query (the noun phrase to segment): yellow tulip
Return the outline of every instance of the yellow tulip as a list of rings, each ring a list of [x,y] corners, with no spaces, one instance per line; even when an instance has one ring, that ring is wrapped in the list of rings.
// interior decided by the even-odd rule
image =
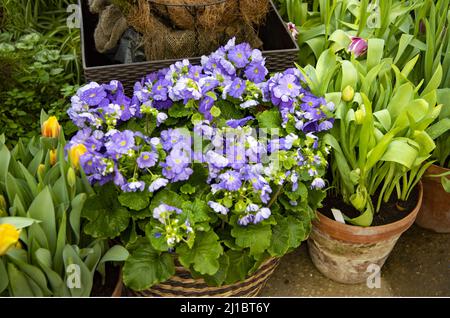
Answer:
[[[57,160],[57,154],[56,150],[50,150],[50,155],[49,153],[50,159],[50,163],[53,167],[56,164]]]
[[[342,93],[342,100],[346,102],[350,102],[353,101],[355,93],[354,88],[349,85],[345,87]]]
[[[42,132],[42,136],[47,137],[55,138],[59,137],[61,129],[61,127],[56,117],[54,116],[50,116],[42,125],[41,130]]]
[[[69,149],[69,155],[70,161],[75,170],[79,168],[79,160],[82,155],[87,152],[87,148],[82,144],[79,144],[74,146]]]
[[[20,230],[16,229],[13,225],[9,224],[0,224],[0,256],[5,255],[9,249],[11,247],[17,244],[19,240]]]

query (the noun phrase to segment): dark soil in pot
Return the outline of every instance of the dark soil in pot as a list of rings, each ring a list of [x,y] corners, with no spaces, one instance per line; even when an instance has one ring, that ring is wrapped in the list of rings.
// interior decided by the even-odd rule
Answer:
[[[411,192],[408,201],[404,202],[398,202],[398,198],[395,191],[387,203],[382,202],[379,212],[374,215],[372,226],[378,226],[393,223],[402,219],[411,213],[416,206],[419,199],[419,188],[417,185]],[[330,193],[323,202],[323,207],[319,209],[319,212],[331,219],[334,219],[331,209],[338,209],[347,216],[351,218],[357,217],[362,213],[350,205],[345,203],[340,196],[338,197]],[[374,207],[376,207],[379,195],[376,193],[372,200]],[[397,203],[405,210],[400,211],[397,207]]]
[[[101,275],[97,272],[95,273],[94,278],[93,286],[91,294],[91,297],[111,297],[115,290],[119,280],[120,270],[120,266],[115,266],[111,264],[106,264],[106,268],[105,272],[106,272],[105,284],[103,284]]]

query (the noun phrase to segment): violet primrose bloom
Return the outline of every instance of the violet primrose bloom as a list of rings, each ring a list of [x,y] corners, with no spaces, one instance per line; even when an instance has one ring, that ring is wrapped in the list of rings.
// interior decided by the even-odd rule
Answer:
[[[123,185],[121,188],[122,191],[127,192],[140,192],[144,191],[145,187],[145,182],[141,181],[133,181]]]
[[[113,134],[110,140],[105,145],[107,149],[108,153],[115,154],[113,153],[122,154],[126,154],[129,150],[135,146],[134,134],[131,130],[126,130],[122,132],[117,131]]]
[[[226,125],[232,128],[236,128],[241,127],[246,125],[248,121],[253,120],[254,118],[253,116],[249,116],[242,119],[236,119],[228,120],[226,123]]]
[[[216,212],[221,214],[226,216],[229,211],[229,209],[222,205],[216,202],[210,201],[208,202],[208,206]]]
[[[164,178],[159,178],[157,179],[151,183],[148,190],[153,193],[164,187],[166,187],[169,182],[170,181]]]
[[[85,102],[90,106],[96,106],[100,104],[107,95],[103,87],[99,86],[95,87],[93,87],[88,89],[81,94],[81,99]]]
[[[138,157],[137,162],[139,168],[141,169],[150,168],[156,165],[156,163],[158,159],[158,154],[155,152],[142,152],[140,156]]]
[[[252,51],[251,46],[247,43],[243,43],[237,45],[231,49],[228,53],[228,59],[235,64],[237,68],[243,68],[249,63],[249,59],[251,55]]]

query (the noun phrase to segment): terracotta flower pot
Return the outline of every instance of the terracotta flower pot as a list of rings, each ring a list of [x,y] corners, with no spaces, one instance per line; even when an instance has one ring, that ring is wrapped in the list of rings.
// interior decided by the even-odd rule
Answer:
[[[450,233],[450,193],[447,193],[442,186],[441,182],[441,178],[435,177],[431,177],[428,175],[438,175],[450,171],[450,169],[443,168],[432,164],[427,170],[425,175],[422,179],[424,195],[423,196],[423,203],[415,223],[424,228],[440,233]],[[446,177],[450,179],[450,176]]]
[[[419,190],[418,203],[412,212],[402,219],[396,222],[380,226],[362,227],[344,224],[340,223],[329,218],[318,212],[318,218],[313,223],[312,231],[308,240],[309,253],[314,264],[319,271],[332,280],[343,283],[354,284],[366,282],[368,277],[373,274],[369,266],[374,263],[381,268],[401,235],[404,232],[413,224],[422,202],[423,189],[419,182]]]

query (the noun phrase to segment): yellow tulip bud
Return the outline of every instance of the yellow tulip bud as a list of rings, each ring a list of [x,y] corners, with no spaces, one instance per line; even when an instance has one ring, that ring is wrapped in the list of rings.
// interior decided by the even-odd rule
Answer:
[[[78,169],[79,167],[79,160],[82,155],[87,152],[87,148],[82,144],[79,144],[74,146],[69,149],[69,156],[71,164],[74,169]]]
[[[17,229],[17,228],[10,224],[0,224],[0,256],[5,255],[9,249],[11,247],[17,244],[19,240],[20,230]]]
[[[355,120],[357,125],[362,125],[363,122],[365,117],[365,109],[361,108],[356,111],[355,112]]]
[[[56,164],[57,160],[57,154],[56,150],[50,150],[49,156],[50,158],[50,163],[53,167]]]
[[[43,178],[46,171],[45,172],[46,168],[44,164],[40,164],[38,167],[38,170],[37,171],[39,175]]]
[[[61,129],[61,127],[56,117],[55,116],[51,116],[43,123],[41,128],[42,136],[47,137],[55,138],[59,137]]]
[[[354,88],[349,85],[345,87],[342,93],[342,100],[346,102],[350,102],[353,101],[355,93]]]
[[[68,184],[72,189],[76,184],[76,176],[75,171],[71,166],[68,170],[67,175],[67,180]]]

